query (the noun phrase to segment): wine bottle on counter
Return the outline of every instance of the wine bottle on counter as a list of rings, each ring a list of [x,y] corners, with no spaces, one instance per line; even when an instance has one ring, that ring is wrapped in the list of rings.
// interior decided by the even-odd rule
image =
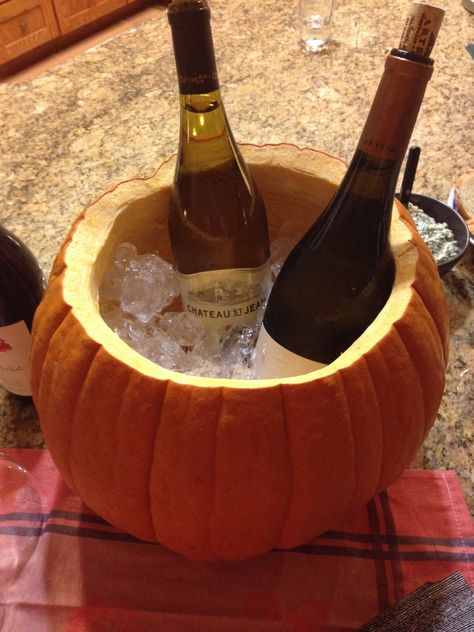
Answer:
[[[268,296],[271,277],[266,209],[232,134],[226,115],[218,82],[210,22],[210,10],[206,0],[175,0],[168,6],[168,17],[171,28],[180,95],[180,136],[169,218],[169,235],[179,277],[184,310],[197,314],[209,329],[222,332],[233,327],[252,324],[262,312]]]
[[[323,367],[337,359],[366,329],[384,306],[391,292],[394,276],[394,264],[389,241],[389,233],[394,193],[400,169],[422,101],[427,83],[433,73],[433,60],[429,57],[445,11],[426,4],[412,3],[399,47],[391,51],[386,60],[385,68],[354,155],[339,188],[321,215],[289,254],[271,291],[256,349],[257,370],[261,378],[282,377],[306,373]]]
[[[29,363],[30,345],[30,334],[34,313],[42,297],[44,286],[44,279],[40,268],[33,254],[21,240],[5,228],[0,225],[0,382],[7,390],[16,395],[23,396],[31,396]]]

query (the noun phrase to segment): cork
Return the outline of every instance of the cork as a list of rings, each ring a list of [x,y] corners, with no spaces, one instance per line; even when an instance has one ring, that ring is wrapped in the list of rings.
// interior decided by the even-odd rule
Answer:
[[[400,42],[399,49],[418,54],[429,58],[435,42],[444,16],[445,11],[439,7],[419,2],[413,2],[407,17]]]

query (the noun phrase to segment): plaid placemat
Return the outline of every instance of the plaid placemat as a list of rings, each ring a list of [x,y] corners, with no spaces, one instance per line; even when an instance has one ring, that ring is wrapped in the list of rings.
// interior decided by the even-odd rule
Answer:
[[[111,526],[86,507],[65,485],[46,450],[0,450],[14,465],[0,469],[0,631],[5,632],[197,632],[324,632],[356,630],[425,583],[438,582],[457,572],[474,588],[474,527],[454,471],[407,470],[396,482],[345,523],[308,544],[288,551],[275,551],[247,561],[205,563],[190,561],[156,544],[143,543]]]

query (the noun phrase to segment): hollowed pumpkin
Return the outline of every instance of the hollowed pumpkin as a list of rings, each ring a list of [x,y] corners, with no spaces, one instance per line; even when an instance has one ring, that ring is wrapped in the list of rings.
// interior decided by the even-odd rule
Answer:
[[[34,321],[32,364],[34,398],[49,450],[68,484],[93,510],[118,527],[142,539],[159,542],[169,548],[194,559],[243,559],[266,552],[275,547],[286,548],[306,543],[325,530],[336,527],[342,519],[396,479],[413,458],[434,421],[443,392],[448,334],[447,309],[435,262],[402,205],[394,205],[391,239],[396,263],[395,285],[389,301],[371,326],[338,360],[319,372],[293,378],[243,381],[192,377],[165,370],[131,350],[105,323],[98,312],[98,288],[118,242],[134,242],[141,251],[158,248],[171,261],[167,232],[167,212],[174,163],[172,159],[163,164],[153,177],[120,184],[80,214],[55,261],[49,284]],[[320,152],[286,145],[242,148],[266,201],[272,236],[287,217],[304,218],[309,226],[330,196],[346,170],[343,162]]]

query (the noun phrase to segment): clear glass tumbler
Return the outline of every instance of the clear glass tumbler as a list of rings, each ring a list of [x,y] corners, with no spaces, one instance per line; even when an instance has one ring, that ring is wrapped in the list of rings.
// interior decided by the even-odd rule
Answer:
[[[330,38],[331,32],[331,24],[334,8],[335,0],[299,0],[298,7],[298,17],[300,42],[304,50],[311,52],[319,52],[325,49]]]

